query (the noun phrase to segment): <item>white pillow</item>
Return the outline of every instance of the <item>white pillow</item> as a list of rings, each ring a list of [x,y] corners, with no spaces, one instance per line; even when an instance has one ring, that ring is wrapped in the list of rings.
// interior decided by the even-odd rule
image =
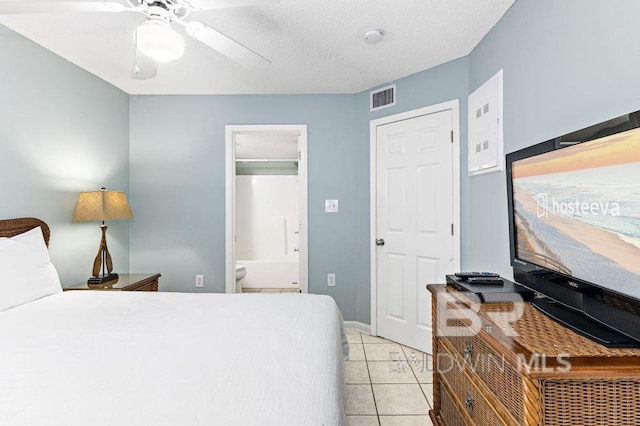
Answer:
[[[32,301],[43,297],[61,292],[62,290],[58,274],[50,259],[49,253],[45,243],[41,228],[37,227],[22,234],[9,238],[0,237],[0,311]]]

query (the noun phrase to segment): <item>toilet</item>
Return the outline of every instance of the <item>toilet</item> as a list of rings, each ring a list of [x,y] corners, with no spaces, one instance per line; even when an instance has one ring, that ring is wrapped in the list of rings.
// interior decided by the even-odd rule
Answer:
[[[242,293],[242,287],[240,283],[240,282],[246,275],[247,274],[245,266],[238,264],[236,264],[236,293]]]

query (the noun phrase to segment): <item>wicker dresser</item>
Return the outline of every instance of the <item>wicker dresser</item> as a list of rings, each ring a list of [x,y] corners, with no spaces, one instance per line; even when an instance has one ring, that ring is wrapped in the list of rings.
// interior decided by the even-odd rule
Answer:
[[[443,285],[428,285],[433,297],[432,311],[434,328],[433,348],[434,356],[434,409],[429,413],[434,424],[451,426],[472,425],[490,426],[505,425],[561,425],[565,426],[618,425],[640,425],[640,349],[607,349],[569,330],[548,318],[527,303],[473,305],[461,294]],[[480,330],[476,334],[469,332],[472,326]]]

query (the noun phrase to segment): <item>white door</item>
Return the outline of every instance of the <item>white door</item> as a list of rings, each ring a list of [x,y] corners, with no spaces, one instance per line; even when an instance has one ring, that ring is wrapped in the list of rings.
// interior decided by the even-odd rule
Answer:
[[[452,141],[453,117],[451,109],[379,126],[376,131],[377,203],[376,209],[377,279],[377,331],[378,335],[428,353],[432,352],[432,326],[430,293],[426,290],[427,283],[445,283],[445,275],[451,272],[454,265],[453,242],[453,145]]]

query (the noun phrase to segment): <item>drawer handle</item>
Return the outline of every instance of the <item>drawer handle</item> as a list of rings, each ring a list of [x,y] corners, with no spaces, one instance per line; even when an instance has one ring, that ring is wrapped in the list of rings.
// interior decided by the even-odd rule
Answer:
[[[464,354],[466,360],[467,358],[470,360],[472,358],[474,349],[473,350],[473,345],[471,342],[467,342],[465,346]]]
[[[469,390],[468,392],[467,390],[466,395],[465,404],[467,408],[470,412],[473,412],[474,406],[474,399]]]

